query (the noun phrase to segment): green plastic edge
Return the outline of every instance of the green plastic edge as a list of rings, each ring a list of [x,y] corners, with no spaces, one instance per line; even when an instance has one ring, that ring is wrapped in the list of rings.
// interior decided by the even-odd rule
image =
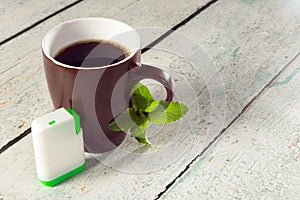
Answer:
[[[78,113],[72,109],[70,108],[66,108],[67,111],[72,115],[74,119],[75,125],[76,134],[78,134],[80,131],[80,117]]]
[[[86,163],[83,163],[82,165],[77,168],[76,168],[73,170],[57,178],[49,181],[45,181],[40,179],[39,180],[43,185],[47,186],[52,187],[56,185],[73,176],[83,171],[85,167]]]

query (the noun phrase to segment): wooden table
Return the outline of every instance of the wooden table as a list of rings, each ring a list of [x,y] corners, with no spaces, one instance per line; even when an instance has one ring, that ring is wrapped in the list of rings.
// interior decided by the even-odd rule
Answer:
[[[300,193],[300,49],[300,4],[298,0],[214,0],[166,1],[144,0],[107,0],[99,1],[95,0],[77,1],[72,0],[58,1],[13,0],[0,2],[1,23],[0,39],[1,43],[0,78],[0,199],[170,199],[299,199]],[[187,80],[197,99],[193,99],[183,90],[177,92],[183,100],[198,108],[197,112],[191,112],[190,118],[183,118],[183,122],[191,122],[186,126],[179,123],[160,129],[166,134],[159,134],[153,138],[153,148],[149,150],[138,145],[128,136],[124,142],[123,148],[132,152],[127,160],[124,156],[117,166],[104,161],[110,154],[99,155],[99,158],[87,154],[87,167],[84,172],[53,188],[46,187],[37,182],[30,128],[33,119],[53,110],[46,84],[42,65],[40,45],[43,35],[53,26],[70,19],[89,16],[113,18],[129,24],[135,28],[159,27],[162,32],[147,39],[150,43],[160,37],[160,44],[167,40],[171,46],[177,44],[169,30],[174,30],[197,44],[213,60],[217,74],[201,78],[201,62],[191,65],[173,53],[162,51],[154,46],[143,54],[143,62],[161,64],[166,70],[175,71],[181,74],[184,79],[174,82],[178,89]],[[155,158],[167,147],[176,152],[177,145],[185,148],[169,162],[165,162],[165,154],[155,162]],[[218,76],[224,89],[213,90],[206,86]],[[172,140],[172,131],[177,129],[176,140]],[[146,159],[137,159],[150,154]],[[152,171],[146,166],[154,166]],[[225,112],[219,112],[222,107]]]

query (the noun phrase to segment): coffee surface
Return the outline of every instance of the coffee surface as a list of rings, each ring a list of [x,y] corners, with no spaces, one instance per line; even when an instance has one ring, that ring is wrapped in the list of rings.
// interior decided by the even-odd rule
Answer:
[[[121,61],[126,58],[129,53],[129,51],[125,48],[118,44],[109,41],[103,40],[93,40],[89,41],[80,41],[67,46],[58,52],[54,57],[54,59],[60,62],[71,66],[78,67],[87,67],[85,68],[94,67],[99,67],[113,64]]]

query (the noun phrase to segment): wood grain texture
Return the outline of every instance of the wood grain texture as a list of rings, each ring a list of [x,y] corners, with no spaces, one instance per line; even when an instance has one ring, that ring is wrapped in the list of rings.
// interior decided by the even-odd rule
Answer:
[[[205,155],[193,163],[189,171],[172,186],[162,199],[257,199],[298,199],[300,188],[300,106],[299,100],[300,96],[299,83],[300,85],[300,55],[298,57],[257,99],[251,106],[224,134],[209,150]]]
[[[274,3],[241,1],[237,2],[233,1],[221,1],[212,6],[179,30],[182,33],[199,42],[213,58],[223,78],[227,95],[228,113],[226,121],[227,124],[240,113],[242,109],[274,76],[299,51],[296,40],[298,36],[299,26],[290,23],[290,18],[298,16],[293,12],[281,14],[281,20],[286,22],[286,28],[279,23],[273,20],[272,16],[278,15],[279,8],[283,1],[278,1]],[[88,158],[88,168],[82,175],[75,177],[62,185],[52,190],[46,189],[34,181],[35,174],[33,162],[32,145],[30,136],[22,140],[2,154],[0,158],[0,170],[6,172],[1,179],[11,179],[8,183],[1,182],[1,193],[6,197],[12,195],[17,198],[21,196],[41,198],[45,196],[49,198],[83,197],[90,198],[97,197],[103,199],[121,198],[126,199],[147,199],[152,198],[164,189],[185,167],[208,143],[203,143],[203,133],[211,123],[210,118],[212,114],[211,109],[209,91],[204,89],[203,80],[195,81],[199,76],[194,74],[194,68],[177,58],[161,52],[149,51],[143,56],[145,62],[154,62],[155,58],[159,63],[182,72],[192,85],[196,88],[195,92],[199,95],[197,99],[200,106],[199,116],[203,116],[203,122],[197,118],[193,119],[199,124],[195,128],[183,127],[182,132],[197,136],[190,141],[190,137],[182,138],[170,145],[174,149],[180,143],[187,143],[187,148],[180,157],[169,166],[162,166],[160,170],[141,174],[117,171],[113,168],[106,167],[93,158]],[[143,1],[128,7],[112,17],[126,22],[137,28],[135,25],[147,26],[146,22],[153,26],[164,26],[167,22],[160,18],[164,16],[171,17],[163,12],[165,8],[147,0],[147,4]],[[27,91],[41,91],[40,95],[45,99],[45,103],[37,103],[36,98],[40,93],[28,93],[33,95],[28,99],[31,107],[27,109],[27,113],[35,113],[30,116],[37,116],[47,111],[32,112],[36,109],[43,109],[49,106],[45,82],[41,85],[39,81],[44,81],[42,70],[36,65],[23,74],[30,74],[34,69],[38,69],[37,75],[28,80],[32,81],[33,86]],[[39,54],[38,49],[34,49],[34,56],[29,56],[14,67],[7,65],[11,75],[2,73],[3,86],[12,87],[21,88],[29,83],[21,79],[11,77],[18,77],[21,64],[31,64],[25,60],[30,59],[34,62],[41,62],[35,57]],[[157,144],[154,149],[146,151],[134,145],[130,138],[124,143],[124,149],[135,149],[139,152],[159,152],[159,149],[164,147],[162,142],[170,140],[171,135],[165,135],[156,139],[153,143]],[[162,12],[160,17],[149,19],[149,16],[142,16],[143,21],[135,21],[133,17],[135,12],[137,17],[143,9],[154,9],[153,6]],[[64,18],[55,19],[45,28],[38,27],[29,35],[24,34],[23,44],[32,37],[41,37],[49,27],[50,27]],[[13,189],[21,191],[19,195],[10,189],[16,179],[24,180]],[[124,158],[124,165],[141,164],[132,160]],[[183,5],[173,5],[169,12],[174,12],[174,8],[178,6],[178,10],[185,10]],[[77,17],[78,11],[70,9],[66,19],[70,16],[71,10]],[[265,56],[266,49],[273,54],[270,58]],[[27,108],[29,104],[24,102],[18,108]],[[267,31],[271,40],[261,36]],[[255,29],[257,23],[261,25],[262,29]],[[154,164],[146,160],[142,164]],[[15,59],[17,54],[9,53]],[[28,116],[23,113],[21,117]],[[20,97],[25,95],[21,92]],[[17,84],[12,84],[14,80]],[[6,109],[5,113],[10,113]],[[158,159],[158,163],[163,162]]]
[[[184,29],[189,30],[184,33],[199,43],[213,58],[220,72],[223,79],[226,92],[227,112],[226,125],[230,122],[241,112],[243,108],[263,87],[267,83],[300,51],[299,44],[300,23],[299,25],[300,16],[297,10],[298,1],[287,2],[282,0],[271,1],[244,1],[219,1],[215,5],[195,19],[188,23]]]
[[[44,18],[60,9],[76,1],[74,0],[58,0],[54,1],[48,0],[44,1],[28,0],[13,0],[9,1],[0,1],[0,22],[1,20],[0,27],[0,41],[4,40],[24,29],[30,26],[36,22]]]

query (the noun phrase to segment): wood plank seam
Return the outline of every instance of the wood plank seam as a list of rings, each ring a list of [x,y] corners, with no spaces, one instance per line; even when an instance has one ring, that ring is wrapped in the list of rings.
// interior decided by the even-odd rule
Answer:
[[[31,127],[27,129],[21,134],[12,140],[10,141],[2,147],[1,146],[0,153],[1,154],[10,147],[19,141],[30,133],[31,133]]]
[[[202,12],[212,5],[218,1],[219,0],[211,0],[206,4],[200,8],[199,8],[185,19],[180,22],[174,26],[169,30],[152,42],[140,51],[143,53],[149,50],[156,45],[173,32],[177,30],[179,28],[183,26]]]
[[[295,61],[298,56],[300,56],[300,52],[298,52],[279,72],[256,94],[244,107],[240,113],[224,128],[222,130],[208,145],[208,146],[204,148],[202,152],[193,158],[189,164],[169,183],[167,185],[164,189],[164,190],[159,193],[156,197],[155,200],[157,200],[161,198],[177,180],[183,176],[191,167],[193,163],[205,153],[213,143],[215,143],[222,134],[236,122],[241,116],[253,103],[268,87],[272,87],[273,82],[277,79],[292,62]]]
[[[191,20],[209,7],[213,4],[217,2],[219,0],[211,0],[206,4],[198,9],[186,18],[180,22],[175,25],[163,34],[148,45],[141,50],[142,54],[146,52],[163,40],[165,38],[175,31],[179,28],[183,26]],[[2,153],[10,147],[12,146],[26,136],[31,132],[31,127],[30,127],[24,131],[24,132],[15,138],[10,141],[2,147],[1,147],[0,151],[0,155]],[[50,18],[49,15],[47,19],[44,18],[39,24],[46,20]],[[84,0],[80,0],[75,2],[77,2],[77,4]],[[62,9],[61,11],[55,13],[57,14],[63,11]],[[68,9],[65,6],[64,10]],[[51,14],[52,16],[51,17],[55,16],[52,14]],[[33,28],[32,26],[30,29]],[[29,30],[28,28],[27,32]],[[69,8],[72,6],[68,7]],[[2,44],[1,42],[0,45]]]
[[[84,0],[78,0],[58,10],[51,14],[36,22],[24,29],[7,38],[0,42],[0,46],[8,42],[24,33],[28,31],[42,23],[58,14],[78,4]]]

